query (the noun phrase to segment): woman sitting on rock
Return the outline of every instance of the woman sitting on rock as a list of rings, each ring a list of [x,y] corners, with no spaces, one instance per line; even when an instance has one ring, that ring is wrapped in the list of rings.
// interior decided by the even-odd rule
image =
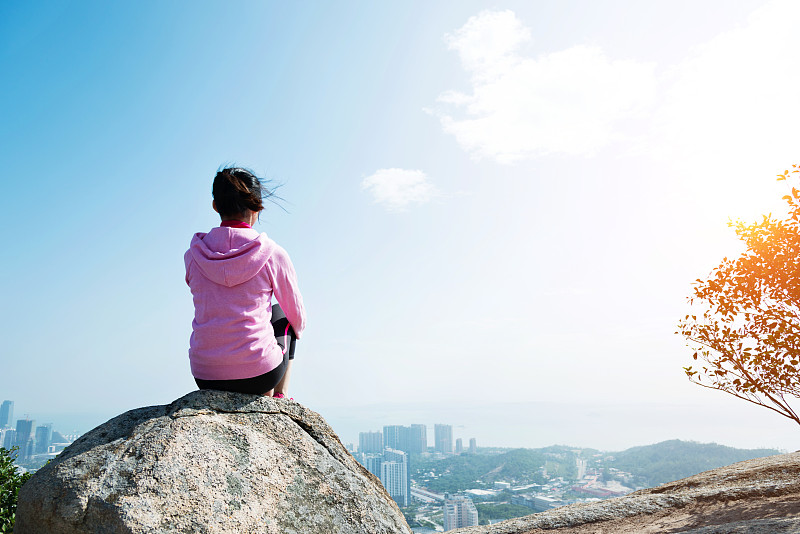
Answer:
[[[286,251],[262,233],[252,229],[263,207],[263,199],[273,195],[251,171],[240,168],[224,168],[216,174],[213,184],[213,209],[220,214],[221,224],[208,232],[195,234],[185,255],[186,281],[192,293],[195,311],[189,353],[192,374],[200,389],[212,389],[264,395],[282,398],[287,396],[293,350],[293,335],[299,338],[305,326],[305,313],[295,271]],[[273,309],[271,302],[273,294],[278,303]],[[281,316],[277,323],[274,316]]]

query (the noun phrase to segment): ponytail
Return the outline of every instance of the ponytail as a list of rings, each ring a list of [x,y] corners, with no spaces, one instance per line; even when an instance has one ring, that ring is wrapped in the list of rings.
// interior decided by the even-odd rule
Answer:
[[[264,208],[263,201],[264,197],[272,197],[273,193],[265,185],[253,172],[247,169],[235,167],[229,167],[218,171],[213,181],[212,194],[217,210],[223,218],[241,216],[248,210],[259,213]]]

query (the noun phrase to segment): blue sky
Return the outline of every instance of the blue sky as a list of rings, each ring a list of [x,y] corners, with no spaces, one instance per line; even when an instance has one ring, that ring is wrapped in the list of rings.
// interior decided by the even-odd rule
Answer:
[[[794,2],[475,2],[8,2],[0,5],[0,58],[4,80],[0,102],[0,156],[7,170],[0,205],[6,237],[2,261],[2,397],[16,400],[18,415],[60,412],[113,415],[134,407],[167,403],[194,388],[186,355],[192,310],[181,259],[192,234],[217,224],[210,206],[210,182],[219,165],[236,162],[280,183],[286,211],[269,206],[259,226],[288,250],[294,260],[309,313],[309,328],[300,345],[292,390],[295,398],[330,418],[335,427],[345,413],[402,413],[402,406],[510,406],[541,402],[601,406],[612,406],[653,404],[666,411],[663,436],[798,449],[790,422],[689,384],[682,375],[691,355],[674,331],[693,281],[739,248],[726,221],[782,209],[776,174],[797,161],[800,68],[795,36],[800,10]],[[633,421],[616,429],[620,446],[651,442],[662,434],[635,434]],[[719,424],[681,426],[686,411]],[[550,422],[546,434],[559,442],[559,424]],[[605,446],[588,436],[583,446]]]

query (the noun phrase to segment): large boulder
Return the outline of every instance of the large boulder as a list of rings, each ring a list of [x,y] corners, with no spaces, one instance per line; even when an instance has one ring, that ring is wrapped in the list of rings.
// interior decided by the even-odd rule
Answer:
[[[354,460],[321,416],[289,400],[214,391],[195,391],[168,405],[136,409],[118,416],[81,437],[53,461],[41,469],[20,489],[15,533],[71,534],[76,533],[276,533],[349,533],[412,533],[398,507],[375,477]]]

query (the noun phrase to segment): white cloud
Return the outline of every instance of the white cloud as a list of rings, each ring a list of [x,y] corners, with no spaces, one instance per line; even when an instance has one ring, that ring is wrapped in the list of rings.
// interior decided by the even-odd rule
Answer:
[[[509,163],[550,154],[589,156],[618,140],[626,141],[624,150],[656,156],[692,194],[707,197],[739,180],[742,187],[716,202],[721,206],[753,202],[743,190],[764,183],[764,168],[781,169],[796,161],[797,147],[800,143],[800,56],[797,52],[797,28],[800,23],[800,3],[793,0],[774,0],[754,12],[743,25],[714,37],[676,65],[663,65],[656,76],[656,64],[610,58],[598,47],[578,46],[533,58],[522,49],[531,42],[530,32],[511,11],[485,11],[470,18],[464,26],[444,37],[448,47],[457,52],[472,81],[469,92],[447,91],[439,95],[437,115],[445,132],[453,135],[462,147],[475,157]],[[721,178],[712,180],[695,178],[709,173]]]
[[[372,195],[374,202],[383,205],[390,211],[397,212],[406,210],[409,205],[425,203],[438,194],[436,187],[431,183],[425,173],[419,170],[408,170],[396,168],[380,169],[362,180],[361,187]]]
[[[687,179],[702,177],[687,184],[692,194],[717,199],[715,203],[726,208],[729,215],[754,216],[763,210],[762,201],[775,193],[767,187],[772,176],[798,160],[800,142],[800,56],[798,52],[797,29],[800,24],[800,3],[791,0],[772,2],[755,11],[742,26],[714,37],[679,64],[669,69],[664,79],[664,99],[654,115],[648,149]],[[753,195],[766,195],[756,201]],[[754,213],[743,213],[750,206]]]
[[[511,63],[515,61],[515,52],[523,44],[531,40],[530,32],[516,17],[512,11],[507,10],[500,12],[484,11],[480,15],[471,17],[463,27],[451,34],[445,35],[445,40],[450,49],[458,51],[463,65],[469,71],[473,72],[475,76],[489,78],[493,74],[498,74]]]
[[[462,63],[471,76],[473,93],[445,92],[438,98],[439,102],[454,106],[461,116],[438,112],[444,131],[455,136],[461,146],[478,158],[488,157],[505,164],[546,154],[589,155],[616,139],[615,123],[622,119],[640,116],[654,98],[656,85],[655,64],[621,60],[612,61],[597,47],[579,46],[535,58],[525,57],[518,49],[530,39],[530,33],[511,11],[485,11],[473,17],[461,28],[445,37],[448,47],[458,52]]]
[[[706,151],[709,147],[730,146],[772,143],[776,132],[786,135],[787,139],[792,139],[791,131],[797,131],[797,121],[800,117],[800,99],[797,92],[800,87],[800,57],[798,53],[797,28],[800,23],[800,3],[791,0],[772,2],[753,13],[745,26],[720,34],[695,51],[693,55],[671,69],[664,81],[668,86],[665,102],[656,115],[656,132],[665,135],[670,145]]]

